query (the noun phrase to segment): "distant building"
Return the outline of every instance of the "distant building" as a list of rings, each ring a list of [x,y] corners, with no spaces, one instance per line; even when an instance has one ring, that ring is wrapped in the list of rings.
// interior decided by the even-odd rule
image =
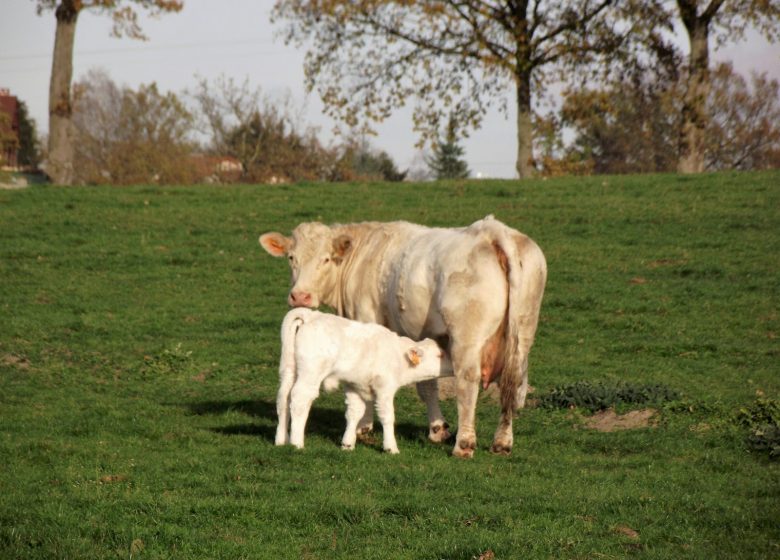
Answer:
[[[217,181],[221,182],[223,181],[230,182],[238,180],[241,176],[243,171],[243,167],[241,163],[237,158],[230,156],[216,156],[200,154],[192,154],[191,159],[199,180],[210,182]]]
[[[11,95],[9,89],[5,88],[0,88],[0,164],[4,167],[17,167],[18,161],[18,153],[20,145],[19,128],[19,104],[17,98]]]

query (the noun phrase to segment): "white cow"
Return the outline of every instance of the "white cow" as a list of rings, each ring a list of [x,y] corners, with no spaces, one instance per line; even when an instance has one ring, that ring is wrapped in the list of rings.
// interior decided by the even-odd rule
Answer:
[[[278,424],[275,441],[276,445],[291,444],[299,448],[304,447],[304,429],[312,402],[318,396],[321,384],[327,390],[333,390],[341,383],[345,384],[347,425],[342,441],[342,448],[354,449],[358,423],[365,413],[367,401],[375,401],[378,415],[383,427],[383,449],[390,453],[399,453],[394,433],[394,395],[401,386],[452,374],[452,365],[446,355],[433,340],[428,339],[418,342],[402,337],[379,325],[362,323],[304,308],[290,310],[283,321],[281,330],[282,346],[280,365],[280,385],[277,397]]]
[[[430,228],[405,222],[378,223],[374,222],[327,226],[317,222],[297,225],[290,238],[273,231],[260,236],[260,245],[273,256],[288,257],[292,272],[292,286],[287,300],[291,306],[316,308],[322,303],[333,307],[339,315],[368,323],[378,323],[413,339],[432,338],[448,351],[454,367],[458,405],[458,430],[453,455],[471,458],[476,446],[475,411],[480,379],[483,386],[498,380],[501,391],[501,416],[491,449],[497,453],[510,453],[513,444],[512,421],[515,409],[524,404],[528,387],[528,357],[536,331],[547,272],[545,257],[535,241],[489,216],[464,228]],[[438,402],[436,379],[417,384],[418,392],[428,406],[429,439],[443,442],[449,435]],[[370,426],[371,415],[361,419],[361,428]]]

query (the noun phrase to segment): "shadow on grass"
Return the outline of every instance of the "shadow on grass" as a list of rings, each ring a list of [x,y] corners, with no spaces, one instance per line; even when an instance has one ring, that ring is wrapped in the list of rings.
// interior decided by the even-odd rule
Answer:
[[[240,401],[209,401],[190,403],[187,406],[191,414],[199,416],[219,416],[232,412],[236,412],[267,421],[262,423],[252,424],[238,424],[210,428],[211,431],[228,436],[241,435],[257,436],[274,442],[277,419],[276,402],[265,400],[242,400]],[[306,426],[306,435],[316,434],[340,445],[346,422],[343,410],[320,407],[315,403],[310,412]],[[425,424],[403,423],[394,425],[397,440],[416,441],[427,442],[427,428]],[[375,418],[374,423],[375,431],[372,439],[376,439],[377,445],[381,445],[381,423]]]

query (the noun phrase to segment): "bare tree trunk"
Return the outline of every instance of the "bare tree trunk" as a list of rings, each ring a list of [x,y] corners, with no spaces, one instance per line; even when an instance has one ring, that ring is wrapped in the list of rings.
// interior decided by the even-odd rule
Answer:
[[[73,134],[71,90],[73,52],[78,9],[72,0],[63,0],[57,7],[55,14],[57,20],[50,85],[49,102],[49,129],[47,174],[52,182],[63,185],[70,185],[73,180]]]
[[[533,135],[532,115],[531,108],[530,77],[527,73],[521,73],[516,77],[517,83],[517,139],[518,143],[516,167],[519,179],[525,179],[533,177],[535,170],[533,162],[533,153],[532,149]]]
[[[708,40],[709,22],[703,18],[696,18],[686,21],[684,17],[685,26],[688,32],[690,48],[688,76],[683,102],[682,113],[682,123],[679,142],[679,156],[677,170],[681,173],[700,173],[704,171],[705,157],[705,131],[708,120],[706,103],[710,88]]]

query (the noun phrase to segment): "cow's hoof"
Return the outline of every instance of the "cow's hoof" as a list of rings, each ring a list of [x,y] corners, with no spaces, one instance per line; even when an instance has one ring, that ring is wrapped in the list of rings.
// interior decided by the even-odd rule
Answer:
[[[363,442],[373,442],[373,424],[369,424],[358,428],[356,432],[357,440]]]
[[[491,451],[493,454],[500,455],[509,456],[512,450],[512,446],[507,444],[499,443],[494,443],[491,447]]]
[[[450,439],[452,435],[449,431],[449,424],[445,422],[441,424],[437,424],[430,426],[429,433],[429,440],[434,443],[441,443],[445,442]]]
[[[457,442],[453,450],[452,455],[461,458],[467,458],[469,459],[473,457],[476,446],[476,442],[473,440],[462,440]]]
[[[354,450],[355,447],[354,444],[346,444],[342,443],[341,448],[346,451],[350,451]]]
[[[395,448],[385,448],[384,451],[389,454],[399,454],[400,452],[398,448],[397,447]]]

